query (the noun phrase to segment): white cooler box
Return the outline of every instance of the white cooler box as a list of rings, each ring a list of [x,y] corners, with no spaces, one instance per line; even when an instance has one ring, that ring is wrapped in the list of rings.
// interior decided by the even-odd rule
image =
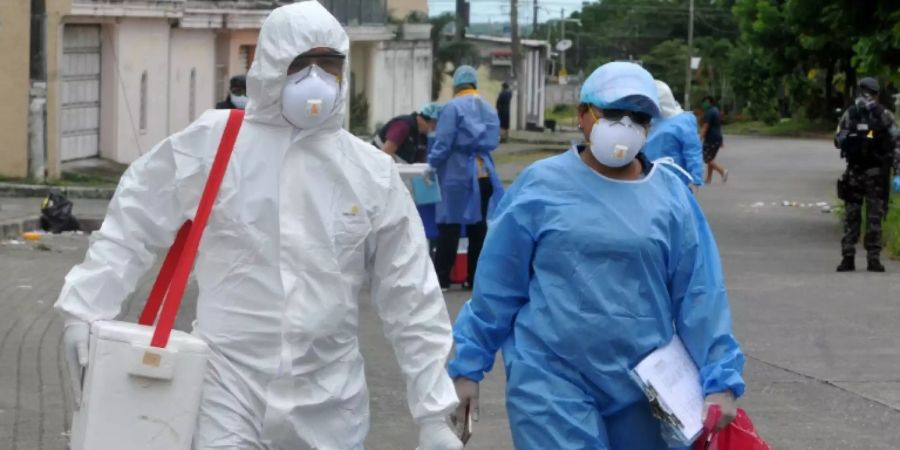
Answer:
[[[195,428],[209,352],[207,344],[198,338],[180,331],[173,331],[166,349],[162,349],[148,346],[155,328],[131,323],[115,321],[100,321],[92,324],[89,351],[89,363],[83,385],[82,407],[75,413],[72,429],[71,450],[189,450]]]

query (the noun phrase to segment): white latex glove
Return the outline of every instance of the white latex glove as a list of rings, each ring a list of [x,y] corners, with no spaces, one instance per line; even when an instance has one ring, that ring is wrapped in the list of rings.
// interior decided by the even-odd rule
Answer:
[[[63,350],[70,382],[70,386],[72,390],[74,403],[76,409],[80,408],[82,396],[82,385],[84,372],[88,363],[88,345],[90,333],[90,327],[89,323],[74,317],[68,316],[65,320],[64,324],[63,345]]]
[[[420,426],[418,450],[462,450],[464,446],[450,426],[444,418],[425,419]]]
[[[424,176],[425,181],[426,179],[426,183],[432,183],[435,178],[436,171],[435,168],[430,165],[427,165],[425,169]]]
[[[714,432],[720,431],[729,425],[737,416],[737,403],[731,391],[722,392],[710,394],[706,397],[703,418],[705,423],[709,408],[713,405],[718,405],[721,411],[721,415],[715,427]]]
[[[459,377],[454,380],[454,385],[460,402],[455,414],[451,416],[451,421],[456,427],[458,436],[460,436],[464,444],[467,443],[471,436],[464,432],[467,422],[466,416],[467,408],[471,416],[471,420],[476,423],[479,419],[479,384],[476,382],[467,378]]]

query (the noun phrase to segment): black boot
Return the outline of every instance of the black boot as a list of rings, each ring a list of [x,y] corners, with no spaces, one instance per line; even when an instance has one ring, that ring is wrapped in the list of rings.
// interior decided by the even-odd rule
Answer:
[[[855,271],[855,259],[851,256],[845,256],[840,264],[837,268],[837,272],[848,272]]]
[[[868,265],[867,270],[870,272],[877,272],[881,273],[885,272],[885,268],[882,264],[878,258],[868,258]]]

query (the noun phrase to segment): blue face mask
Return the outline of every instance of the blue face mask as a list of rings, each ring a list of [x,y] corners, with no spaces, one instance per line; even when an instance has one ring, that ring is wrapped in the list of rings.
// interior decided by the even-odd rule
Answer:
[[[242,96],[236,95],[232,93],[230,96],[230,101],[236,108],[241,109],[245,109],[248,101],[248,96]]]

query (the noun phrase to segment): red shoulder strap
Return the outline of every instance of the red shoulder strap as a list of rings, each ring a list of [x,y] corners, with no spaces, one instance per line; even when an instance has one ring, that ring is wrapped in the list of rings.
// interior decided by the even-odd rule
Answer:
[[[244,118],[244,110],[232,109],[230,114],[202,195],[194,220],[186,222],[179,231],[173,244],[168,253],[139,320],[139,324],[151,326],[159,315],[151,346],[163,348],[167,345],[196,256],[202,235],[207,223],[224,176],[238,135]]]

